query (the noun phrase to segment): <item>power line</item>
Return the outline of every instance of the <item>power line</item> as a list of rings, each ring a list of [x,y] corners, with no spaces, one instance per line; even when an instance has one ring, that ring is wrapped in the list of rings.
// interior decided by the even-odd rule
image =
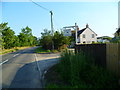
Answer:
[[[43,9],[47,11],[51,11],[50,10],[42,6],[31,0],[30,1]]]
[[[51,26],[52,36],[54,36],[54,32],[53,23],[53,12],[50,10],[42,6],[31,0],[30,1],[32,2],[36,5],[47,11],[49,11],[49,12],[51,16]],[[52,40],[52,48],[54,51],[54,42]]]

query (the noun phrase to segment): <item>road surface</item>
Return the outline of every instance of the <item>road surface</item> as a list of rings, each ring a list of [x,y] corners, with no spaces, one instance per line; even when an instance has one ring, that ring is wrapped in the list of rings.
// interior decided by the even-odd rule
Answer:
[[[38,54],[34,53],[34,49],[38,47],[33,47],[31,48],[30,48],[23,50],[7,54],[2,56],[2,62],[0,64],[0,68],[2,65],[2,69],[0,69],[0,72],[2,72],[2,83],[1,82],[0,84],[2,84],[2,89],[3,88],[43,88],[43,84],[44,74],[47,70],[49,68],[53,65],[59,62],[59,61],[60,60],[55,58],[59,58],[59,54]]]

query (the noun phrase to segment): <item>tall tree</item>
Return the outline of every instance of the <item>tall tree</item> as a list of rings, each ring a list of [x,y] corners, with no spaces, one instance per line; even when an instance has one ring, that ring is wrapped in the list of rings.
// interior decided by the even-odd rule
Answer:
[[[3,30],[7,28],[7,24],[9,23],[1,23],[0,26],[0,48],[3,49],[4,47],[4,43],[5,45],[2,33]]]
[[[33,45],[38,45],[38,42],[37,37],[33,36]]]
[[[11,30],[9,26],[8,28],[7,28],[3,30],[2,31],[2,37],[4,41],[4,48],[6,49],[9,48],[7,49],[14,47],[15,37],[15,33],[12,29]]]
[[[15,47],[19,47],[20,45],[20,41],[18,37],[19,36],[15,36],[15,41],[13,42],[14,46]]]
[[[20,45],[23,46],[32,46],[34,41],[34,38],[32,34],[32,29],[27,26],[28,27],[26,27],[22,29],[21,28],[21,32],[18,36],[20,41]]]

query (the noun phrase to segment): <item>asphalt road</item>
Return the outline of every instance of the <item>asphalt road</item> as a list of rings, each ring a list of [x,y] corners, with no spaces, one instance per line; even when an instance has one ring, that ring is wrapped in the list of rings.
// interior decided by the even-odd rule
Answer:
[[[0,68],[0,73],[1,71],[2,73],[2,83],[1,81],[0,85],[2,85],[2,88],[42,88],[43,86],[44,73],[45,73],[47,69],[51,67],[53,65],[57,63],[58,63],[59,60],[55,58],[58,58],[59,56],[59,54],[38,54],[34,53],[34,49],[38,47],[32,47],[34,48],[30,48],[23,50],[12,53],[7,54],[2,56],[2,62],[0,63],[0,67],[2,66],[2,68]]]

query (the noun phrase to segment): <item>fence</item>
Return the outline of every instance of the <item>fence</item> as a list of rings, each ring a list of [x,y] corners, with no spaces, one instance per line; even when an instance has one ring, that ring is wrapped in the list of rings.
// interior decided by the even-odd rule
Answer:
[[[120,76],[120,70],[119,72],[120,68],[120,44],[115,43],[112,43],[108,44],[86,44],[76,45],[75,48],[75,52],[79,52],[83,51],[84,53],[89,54],[93,57],[94,57],[95,61],[96,64],[105,68],[106,68],[111,71],[115,73],[115,74]]]

